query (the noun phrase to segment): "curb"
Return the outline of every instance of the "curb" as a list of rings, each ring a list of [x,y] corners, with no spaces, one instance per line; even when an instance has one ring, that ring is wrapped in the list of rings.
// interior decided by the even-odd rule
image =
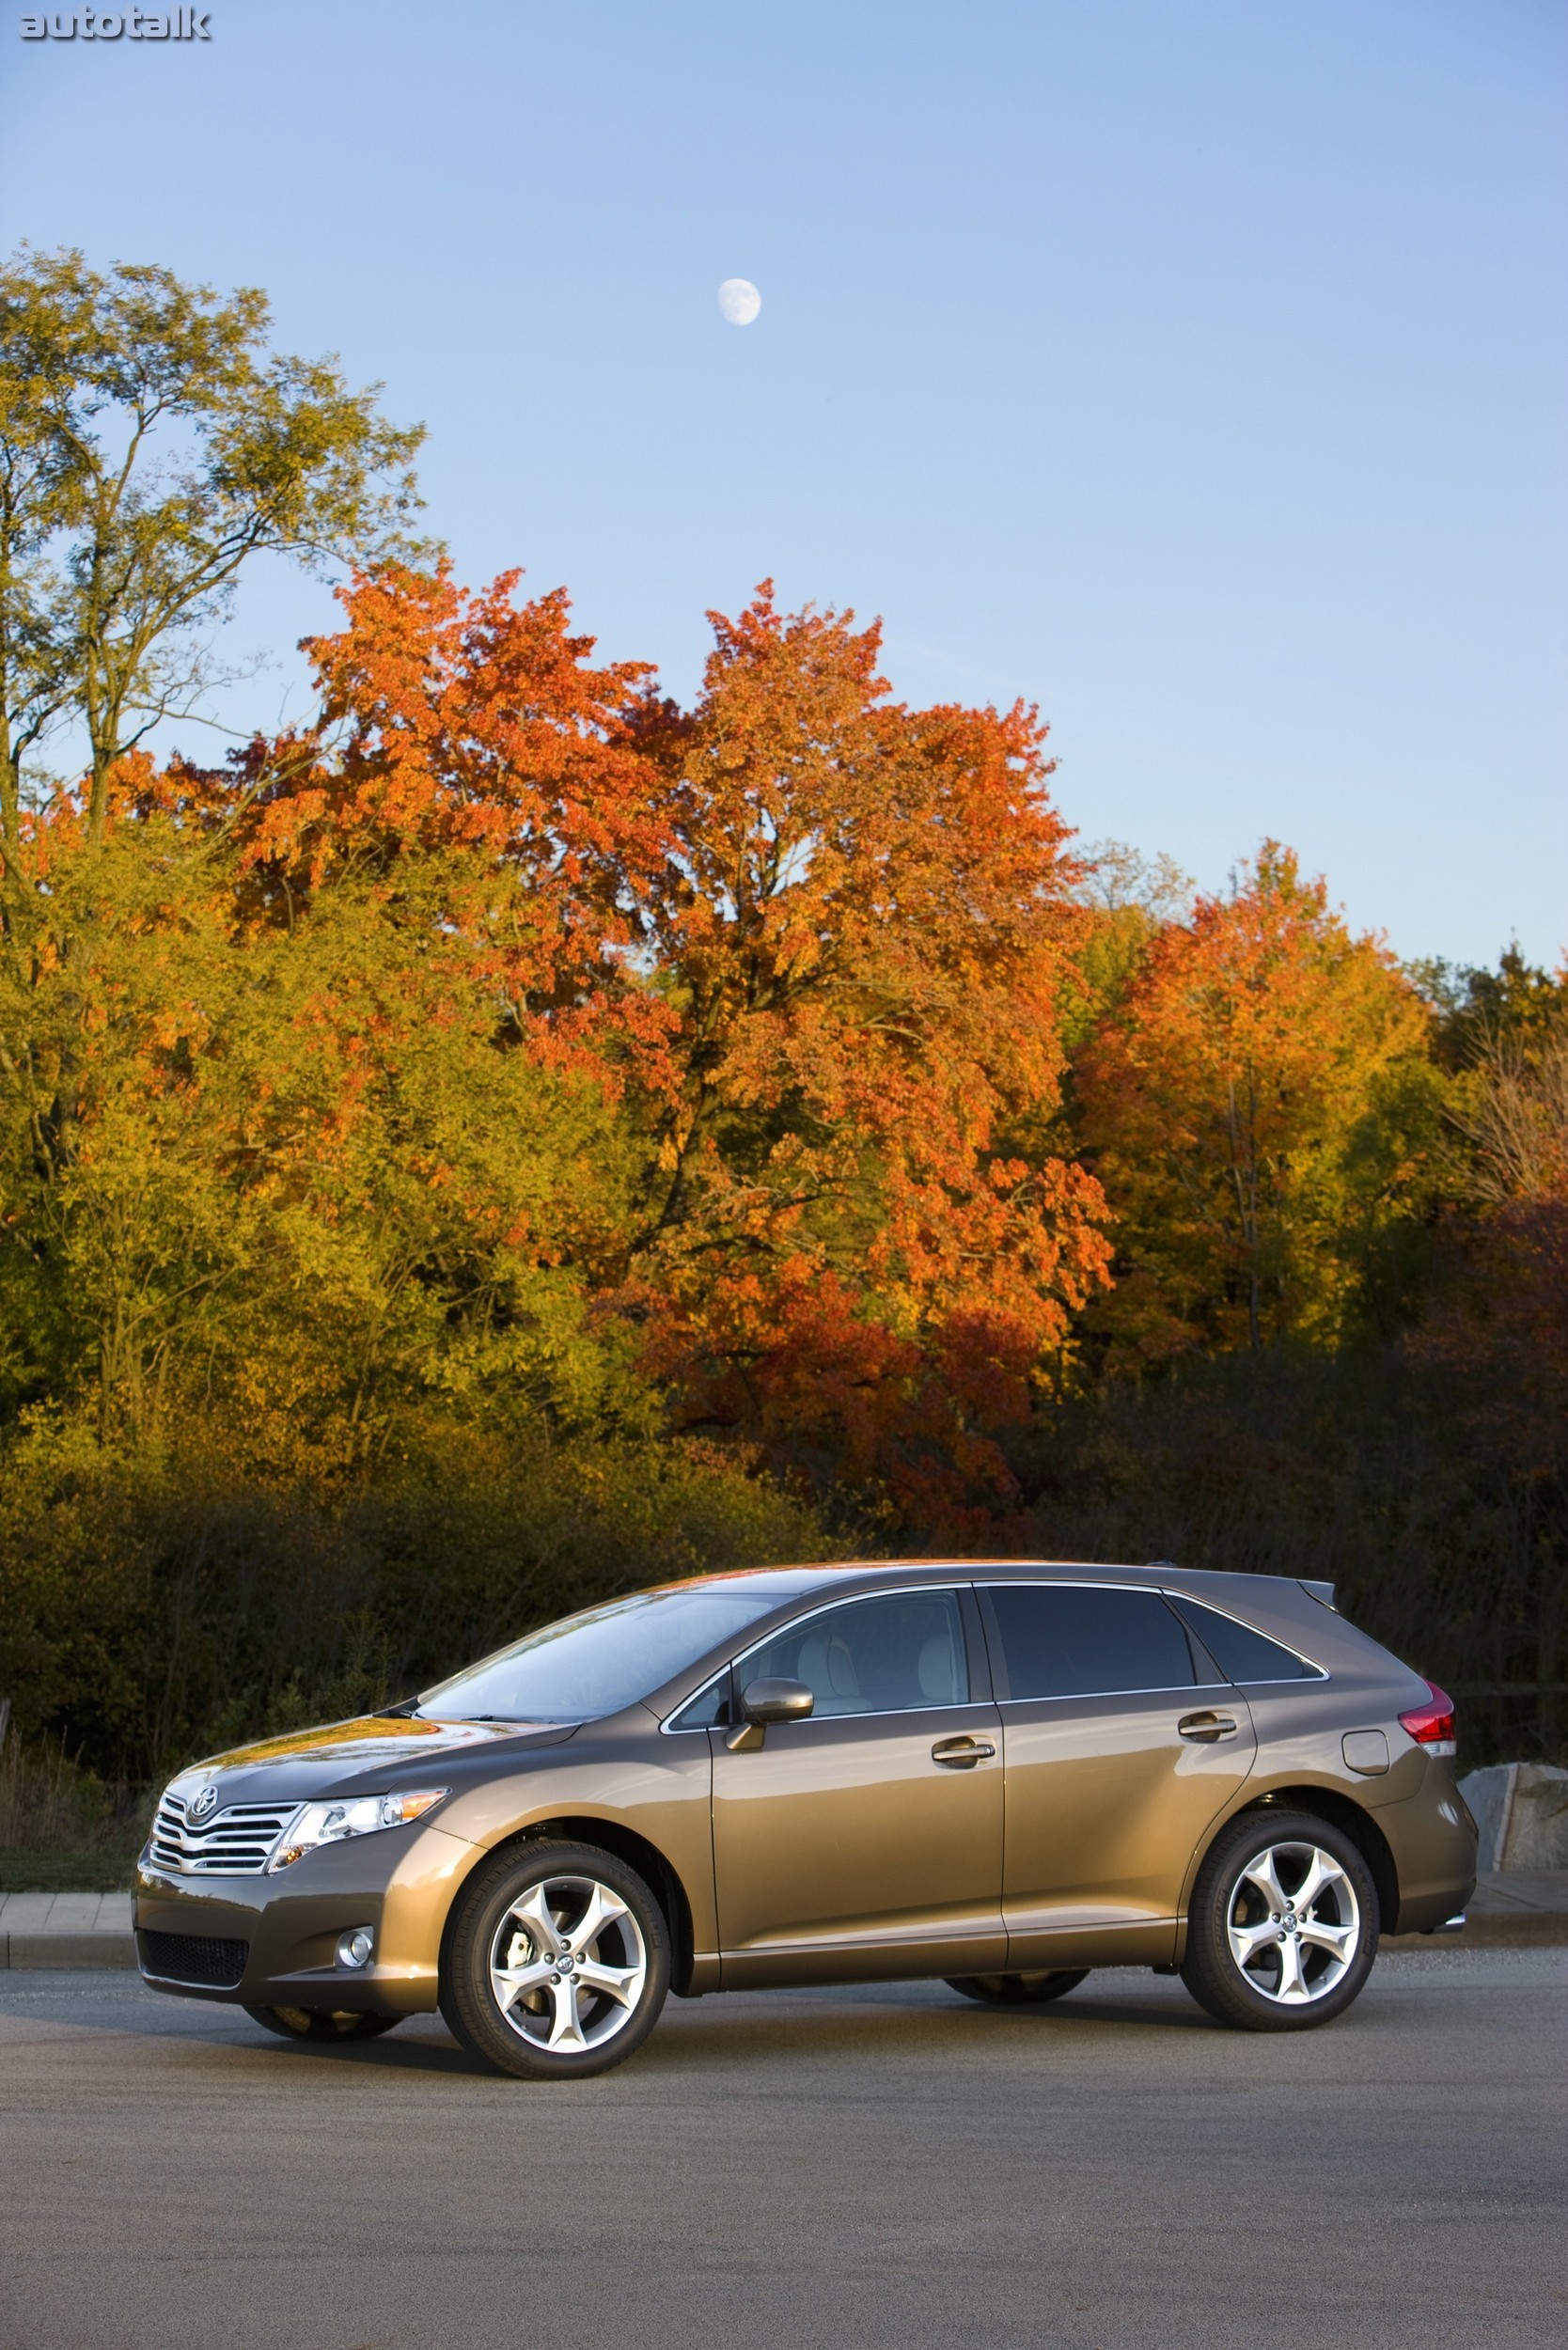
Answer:
[[[92,1968],[136,1969],[137,1962],[133,1934],[119,1932],[46,1932],[0,1934],[0,1969]]]
[[[1529,1911],[1515,1915],[1470,1917],[1460,1934],[1410,1934],[1380,1936],[1380,1950],[1507,1949],[1555,1947],[1568,1945],[1568,1911]]]

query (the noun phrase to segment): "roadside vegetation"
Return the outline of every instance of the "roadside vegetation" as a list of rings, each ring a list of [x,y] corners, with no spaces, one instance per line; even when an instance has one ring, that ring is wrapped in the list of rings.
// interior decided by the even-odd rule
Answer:
[[[830,608],[719,615],[698,697],[678,707],[645,664],[601,661],[559,588],[530,596],[517,572],[470,591],[415,530],[416,442],[327,364],[275,354],[264,301],[24,252],[0,276],[0,1687],[14,1712],[0,1764],[0,1847],[122,1841],[140,1791],[175,1762],[257,1731],[384,1701],[570,1606],[703,1568],[850,1551],[1158,1558],[1332,1578],[1360,1622],[1460,1692],[1468,1755],[1561,1755],[1568,1666],[1568,980],[1505,952],[1495,969],[1403,968],[1273,841],[1213,897],[1123,848],[1073,839],[1054,805],[1044,729],[1030,709],[908,708],[881,676],[878,627]],[[153,726],[223,709],[220,623],[243,568],[259,557],[337,567],[342,624],[306,646],[319,693],[311,723],[216,758],[150,756]]]

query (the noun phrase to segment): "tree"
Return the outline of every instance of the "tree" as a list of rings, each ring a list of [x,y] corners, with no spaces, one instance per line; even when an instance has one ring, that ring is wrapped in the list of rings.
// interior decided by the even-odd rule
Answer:
[[[1493,1456],[1531,1484],[1568,1476],[1568,1011],[1540,1003],[1544,988],[1531,990],[1535,1016],[1495,1026],[1472,1042],[1475,1058],[1452,1113],[1470,1148],[1465,1196],[1445,1222],[1436,1296],[1414,1344],[1418,1357],[1445,1368]]]
[[[655,776],[638,751],[634,732],[651,667],[636,662],[593,666],[594,639],[570,633],[570,601],[562,588],[518,604],[516,571],[476,595],[455,587],[445,566],[432,576],[400,568],[359,579],[342,596],[347,626],[338,634],[307,640],[323,698],[318,726],[308,743],[262,747],[252,756],[264,778],[249,825],[249,859],[276,904],[292,903],[328,873],[370,863],[388,872],[410,852],[454,849],[476,876],[494,870],[510,876],[514,924],[497,977],[508,994],[515,1033],[559,1051],[596,1026],[612,997],[625,1018],[624,955],[643,939],[634,906],[667,847]]]
[[[1455,966],[1440,960],[1419,961],[1408,966],[1408,976],[1434,1010],[1434,1051],[1443,1066],[1457,1072],[1491,1065],[1500,1045],[1518,1046],[1529,1059],[1538,1040],[1548,1037],[1568,1014],[1568,968],[1553,974],[1528,963],[1515,941],[1499,955],[1496,971],[1477,966]]]
[[[1194,885],[1170,857],[1163,853],[1150,859],[1127,844],[1105,839],[1082,852],[1082,877],[1075,891],[1087,916],[1081,942],[1074,959],[1073,985],[1067,1010],[1066,1033],[1073,1046],[1080,1045],[1098,1022],[1115,1011],[1140,967],[1151,943],[1168,924],[1186,918],[1194,898]]]
[[[346,591],[344,631],[311,646],[323,689],[322,722],[307,740],[256,748],[243,828],[259,919],[289,920],[337,874],[376,872],[394,890],[400,862],[443,848],[471,877],[443,911],[443,934],[484,937],[502,1034],[525,1058],[594,1077],[641,1161],[619,1272],[604,1292],[673,1395],[682,1424],[764,1439],[794,1457],[823,1443],[861,1477],[947,1475],[1007,1483],[986,1429],[1026,1411],[1043,1356],[1066,1345],[1071,1314],[1102,1275],[1098,1190],[1045,1146],[1061,1065],[1058,989],[1083,924],[1033,713],[901,709],[876,672],[877,634],[833,614],[779,615],[767,589],[737,621],[721,618],[700,704],[688,714],[655,697],[644,664],[596,665],[560,591],[519,604],[514,573],[470,597],[447,576],[392,571]]]
[[[422,1396],[472,1397],[499,1386],[544,1415],[590,1418],[623,1376],[630,1343],[587,1326],[592,1272],[623,1247],[631,1167],[604,1089],[516,1048],[496,982],[525,886],[448,845],[411,846],[391,874],[344,859],[287,922],[256,916],[245,827],[226,822],[220,778],[158,777],[144,760],[115,771],[103,844],[86,849],[77,810],[63,803],[35,845],[68,922],[79,893],[91,894],[95,929],[92,957],[45,964],[24,988],[0,964],[0,1025],[20,1080],[0,1132],[0,1286],[12,1399],[95,1397],[100,1428],[154,1441],[172,1418],[218,1406],[232,1453],[284,1471],[353,1465]],[[74,1107],[71,1151],[39,1142],[69,1058]],[[32,1115],[16,1115],[31,1079]]]
[[[13,881],[19,859],[26,763],[45,736],[70,717],[79,722],[87,744],[85,810],[89,843],[102,840],[112,769],[163,716],[191,711],[213,678],[201,635],[226,610],[243,568],[260,553],[280,554],[307,564],[383,558],[396,549],[415,499],[409,464],[422,433],[391,426],[377,415],[374,391],[351,391],[335,364],[269,353],[269,308],[262,293],[244,288],[226,299],[154,265],[92,272],[78,251],[41,255],[24,249],[0,274],[0,845]]]
[[[1380,943],[1355,935],[1328,906],[1324,883],[1304,881],[1294,854],[1269,842],[1225,898],[1200,897],[1189,918],[1159,931],[1121,1004],[1101,1022],[1076,1068],[1082,1137],[1118,1217],[1118,1293],[1103,1316],[1120,1359],[1153,1361],[1195,1345],[1256,1348],[1280,1334],[1332,1340],[1353,1316],[1369,1253],[1388,1227],[1424,1208],[1423,1169],[1438,1150],[1442,1086],[1427,1057],[1428,1015]]]
[[[648,1088],[653,1144],[632,1287],[651,1319],[654,1360],[676,1384],[688,1422],[760,1434],[794,1460],[823,1456],[934,1509],[1010,1482],[989,1432],[1025,1412],[1043,1362],[1066,1345],[1071,1316],[1104,1277],[1098,1186],[1046,1145],[1062,1064],[1059,995],[1080,923],[1064,826],[1047,797],[1043,732],[1031,710],[908,709],[892,701],[878,671],[879,630],[833,612],[779,613],[767,582],[738,619],[711,614],[717,639],[695,711],[650,704],[640,731],[674,845],[641,909],[652,966],[676,1025]]]

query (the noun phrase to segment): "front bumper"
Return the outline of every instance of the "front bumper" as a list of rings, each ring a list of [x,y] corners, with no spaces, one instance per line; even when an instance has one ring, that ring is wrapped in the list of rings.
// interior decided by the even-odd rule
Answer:
[[[319,1847],[277,1874],[180,1876],[138,1867],[133,1915],[141,1970],[151,1988],[252,2006],[281,2005],[405,2014],[437,2008],[441,1937],[454,1894],[483,1849],[430,1825],[384,1830]],[[337,1964],[336,1944],[345,1931],[368,1924],[376,1935],[372,1962],[357,1969]]]

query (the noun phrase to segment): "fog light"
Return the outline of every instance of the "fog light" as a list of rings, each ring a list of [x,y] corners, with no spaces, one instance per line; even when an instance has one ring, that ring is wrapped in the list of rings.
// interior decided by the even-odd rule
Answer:
[[[337,1947],[337,1963],[344,1967],[361,1968],[368,1965],[373,1953],[374,1944],[374,1930],[368,1926],[360,1926],[346,1932],[339,1936]]]

